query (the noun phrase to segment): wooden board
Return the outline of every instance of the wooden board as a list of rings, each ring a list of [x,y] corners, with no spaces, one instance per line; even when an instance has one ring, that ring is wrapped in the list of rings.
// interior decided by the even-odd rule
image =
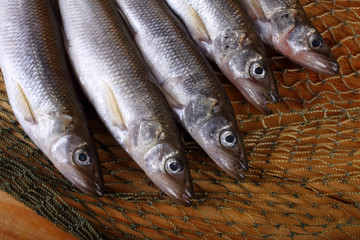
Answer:
[[[38,215],[31,209],[16,200],[10,195],[0,190],[0,239],[5,240],[20,240],[24,239],[49,240],[55,240],[59,239],[73,240],[77,239],[72,235],[63,231],[54,224],[45,218]]]

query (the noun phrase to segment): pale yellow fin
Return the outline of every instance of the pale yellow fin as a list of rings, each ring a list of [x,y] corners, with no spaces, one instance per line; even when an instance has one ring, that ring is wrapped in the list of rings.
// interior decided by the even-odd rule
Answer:
[[[205,26],[201,18],[198,14],[193,8],[190,4],[187,3],[182,6],[185,10],[184,21],[186,25],[188,30],[192,33],[193,37],[194,38],[198,40],[199,42],[204,41],[210,44],[211,40],[211,39]]]
[[[178,109],[182,109],[182,107],[183,107],[181,103],[180,103],[172,96],[162,87],[156,82],[155,81],[153,82],[163,94],[170,107],[172,108],[174,107]]]
[[[25,93],[22,88],[17,82],[16,84],[16,89],[14,89],[16,92],[17,90],[15,102],[16,101],[17,110],[20,111],[24,119],[32,124],[36,124],[37,122],[33,111],[27,98]]]
[[[109,114],[112,120],[114,125],[118,127],[122,130],[128,129],[125,123],[124,118],[122,114],[118,104],[116,100],[115,96],[111,88],[106,84],[105,83],[106,92],[107,104],[108,102],[107,106],[109,110]]]
[[[257,1],[251,0],[253,1],[243,1],[241,2],[247,11],[246,11],[249,15],[252,20],[268,21],[268,18],[262,8],[259,2]]]

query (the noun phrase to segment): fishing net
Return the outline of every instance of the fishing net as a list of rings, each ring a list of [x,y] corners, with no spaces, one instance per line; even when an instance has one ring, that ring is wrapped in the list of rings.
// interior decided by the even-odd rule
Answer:
[[[247,104],[234,87],[223,79],[224,85],[231,98],[243,136],[250,162],[250,170],[245,181],[236,181],[218,169],[215,165],[189,136],[182,132],[182,139],[189,157],[196,195],[191,208],[177,205],[155,187],[141,170],[118,145],[105,129],[90,106],[85,102],[93,134],[97,144],[108,193],[103,198],[92,198],[81,193],[63,177],[33,144],[18,125],[8,104],[3,81],[0,82],[0,188],[54,223],[60,228],[82,239],[261,239],[351,239],[360,238],[360,123],[360,15],[360,1],[331,0],[302,0],[306,11],[329,45],[341,66],[341,73],[336,76],[324,76],[303,69],[274,52],[268,52],[278,81],[279,90],[283,100],[276,105],[269,106],[275,114],[263,115]]]

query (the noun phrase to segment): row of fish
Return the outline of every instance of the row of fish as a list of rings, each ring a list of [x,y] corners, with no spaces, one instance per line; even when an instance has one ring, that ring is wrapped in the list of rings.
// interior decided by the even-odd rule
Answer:
[[[3,72],[9,101],[16,117],[27,134],[52,162],[60,172],[84,193],[101,196],[105,191],[96,149],[90,134],[82,108],[77,99],[72,80],[74,74],[85,94],[112,135],[160,189],[177,202],[188,205],[193,194],[189,165],[182,147],[175,120],[188,132],[221,169],[236,179],[244,179],[243,172],[248,169],[246,154],[231,104],[220,82],[204,55],[216,63],[224,74],[255,107],[266,113],[272,112],[265,106],[269,102],[276,102],[279,98],[274,77],[266,56],[263,43],[258,37],[252,22],[242,7],[246,9],[253,20],[262,40],[296,62],[321,73],[335,74],[338,70],[338,65],[320,35],[306,17],[303,9],[297,1],[175,0],[60,0],[56,1],[32,0],[0,0],[0,66]],[[73,68],[72,73],[66,58],[65,48]]]

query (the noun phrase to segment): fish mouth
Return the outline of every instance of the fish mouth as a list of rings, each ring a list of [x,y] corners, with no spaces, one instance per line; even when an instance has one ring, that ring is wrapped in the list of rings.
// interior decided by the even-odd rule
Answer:
[[[164,175],[162,176],[149,176],[150,178],[155,184],[158,188],[174,201],[179,204],[185,206],[191,206],[191,198],[193,198],[195,194],[193,188],[191,179],[189,176],[186,180],[186,182],[184,185],[180,184],[176,184],[175,185],[173,181],[167,181],[170,179],[167,179]]]
[[[215,153],[216,158],[213,158],[216,164],[224,171],[229,175],[235,179],[240,180],[244,180],[245,178],[244,172],[248,172],[248,161],[246,155],[247,154],[242,154],[241,153],[239,157],[232,156],[231,154],[227,153],[224,151],[220,152]]]
[[[143,156],[137,161],[147,175],[156,186],[163,192],[173,200],[178,203],[185,206],[190,206],[191,204],[190,200],[194,195],[194,193],[189,165],[184,152],[175,150],[179,148],[174,148],[173,145],[166,143],[161,143],[154,146]],[[180,167],[178,172],[169,168],[167,164],[169,159],[178,159],[177,163],[182,163],[182,167]]]
[[[302,65],[311,70],[317,72],[321,74],[331,75],[335,75],[339,74],[340,70],[339,64],[338,63],[333,56],[324,56],[323,54],[315,53],[317,52],[301,51],[295,59],[298,59],[298,64]]]
[[[191,206],[191,200],[194,196],[195,195],[194,192],[192,185],[193,184],[186,184],[186,185],[183,190],[176,192],[171,190],[173,189],[169,188],[165,189],[163,188],[161,189],[163,192],[173,200],[179,204],[185,206]]]
[[[102,196],[104,193],[104,187],[103,178],[97,153],[94,146],[92,142],[83,140],[82,138],[77,135],[72,134],[68,134],[63,136],[53,143],[51,147],[51,151],[49,155],[49,159],[53,162],[54,166],[59,170],[62,175],[72,183],[81,191],[86,194],[94,196]],[[78,149],[88,149],[88,155],[90,159],[88,165],[82,165],[74,160]]]
[[[100,197],[104,195],[105,190],[104,183],[102,177],[92,177],[94,178],[81,174],[79,174],[79,172],[70,171],[66,171],[66,173],[62,172],[62,174],[82,192],[85,194],[90,195],[94,197]]]
[[[100,197],[104,195],[105,189],[104,185],[102,181],[94,181],[96,182],[92,185],[89,185],[85,186],[82,184],[75,183],[73,182],[76,187],[84,193],[88,195],[90,195],[94,197]]]
[[[192,133],[193,137],[207,154],[222,170],[235,179],[241,180],[245,178],[243,172],[248,171],[248,163],[246,155],[246,150],[243,143],[238,129],[235,120],[225,118],[222,112],[221,116],[212,117],[209,121],[205,122],[200,128],[198,128],[196,133]]]
[[[247,100],[250,104],[257,108],[257,109],[263,113],[268,114],[268,115],[273,113],[272,112],[267,106],[268,103],[275,103],[279,102],[280,98],[276,87],[272,88],[271,89],[271,90],[262,84],[258,83],[251,79],[242,79],[241,83],[237,87],[241,93]]]

